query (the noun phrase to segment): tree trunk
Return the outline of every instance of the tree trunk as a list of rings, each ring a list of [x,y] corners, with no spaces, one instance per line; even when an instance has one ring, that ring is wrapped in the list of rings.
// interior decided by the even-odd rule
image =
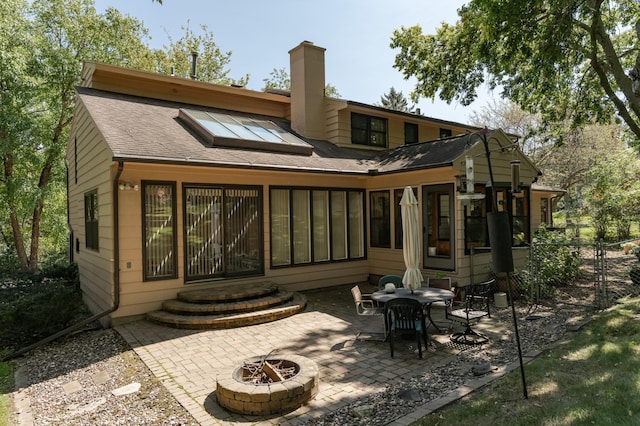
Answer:
[[[6,187],[10,205],[9,208],[9,220],[12,230],[14,244],[21,268],[24,270],[29,270],[29,261],[25,249],[24,242],[18,217],[15,207],[15,191],[13,179],[13,155],[9,152],[5,152],[3,156],[4,174],[4,183]]]

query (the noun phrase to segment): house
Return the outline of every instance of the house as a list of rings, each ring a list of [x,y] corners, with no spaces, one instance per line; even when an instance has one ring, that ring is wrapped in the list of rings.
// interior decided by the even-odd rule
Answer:
[[[484,133],[479,128],[324,96],[324,49],[306,41],[291,50],[291,92],[261,92],[88,62],[83,67],[66,158],[68,169],[69,220],[74,260],[78,264],[84,299],[92,311],[109,313],[102,319],[109,324],[158,309],[163,301],[174,298],[178,291],[228,285],[249,286],[269,280],[291,291],[364,281],[373,276],[404,271],[399,200],[404,187],[412,186],[419,200],[423,226],[423,272],[426,276],[442,270],[459,282],[469,282],[489,273],[489,253],[472,254],[474,248],[487,246],[486,215],[495,199],[498,208],[510,212],[515,242],[525,244],[542,219],[543,201],[548,211],[553,192],[538,192],[532,184],[540,172],[516,147],[513,137],[499,130]],[[518,191],[511,191],[512,165],[519,161]],[[495,192],[491,184],[487,157],[491,160]]]

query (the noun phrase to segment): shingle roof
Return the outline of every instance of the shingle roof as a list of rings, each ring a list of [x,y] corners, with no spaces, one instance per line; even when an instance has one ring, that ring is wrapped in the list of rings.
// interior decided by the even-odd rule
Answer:
[[[366,174],[374,168],[380,173],[393,172],[403,170],[444,166],[448,165],[468,148],[468,135],[425,143],[421,143],[399,147],[388,151],[380,152],[339,147],[326,141],[301,138],[313,146],[312,156],[211,146],[207,144],[178,119],[179,108],[205,109],[189,105],[126,95],[80,87],[77,90],[79,100],[84,104],[112,152],[114,160],[132,160],[150,162],[164,162],[199,165],[244,167]],[[259,117],[269,119],[290,132],[289,122],[267,117]]]
[[[403,146],[381,153],[378,158],[378,171],[381,173],[399,171],[405,171],[413,169],[429,168],[447,166],[451,165],[453,161],[474,145],[475,143],[479,143],[479,139],[473,141],[470,135],[464,135],[439,140],[408,145]]]

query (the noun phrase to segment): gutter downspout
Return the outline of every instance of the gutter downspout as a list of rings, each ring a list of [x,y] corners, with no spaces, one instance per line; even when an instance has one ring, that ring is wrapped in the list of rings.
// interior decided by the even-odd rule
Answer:
[[[3,358],[1,361],[5,362],[68,334],[85,326],[113,312],[118,309],[120,301],[120,285],[119,262],[119,222],[118,213],[119,203],[118,182],[124,168],[124,164],[121,159],[118,163],[118,168],[113,181],[113,203],[112,201],[114,216],[113,230],[114,244],[114,271],[113,275],[114,287],[114,295],[113,306],[107,310],[94,315],[68,327],[33,344],[19,350]]]

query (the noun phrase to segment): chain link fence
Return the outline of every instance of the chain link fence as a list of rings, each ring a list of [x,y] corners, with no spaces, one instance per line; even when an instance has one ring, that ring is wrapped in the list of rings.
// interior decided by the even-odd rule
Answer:
[[[640,286],[632,282],[630,272],[633,265],[640,266],[639,259],[634,255],[626,254],[622,248],[626,241],[611,243],[598,242],[594,243],[550,244],[533,243],[530,250],[530,256],[526,271],[518,282],[518,290],[533,303],[540,303],[544,301],[568,303],[603,309],[613,305],[618,298],[640,295]]]
[[[594,243],[542,243],[534,242],[528,249],[528,258],[525,265],[507,277],[506,274],[497,274],[497,291],[506,291],[509,284],[513,296],[526,301],[531,304],[552,304],[559,303],[576,305],[596,309],[604,309],[612,305],[620,298],[640,295],[640,284],[636,278],[632,281],[632,266],[640,267],[640,260],[636,255],[624,253],[623,245],[638,240],[630,240],[611,243],[598,242]]]

